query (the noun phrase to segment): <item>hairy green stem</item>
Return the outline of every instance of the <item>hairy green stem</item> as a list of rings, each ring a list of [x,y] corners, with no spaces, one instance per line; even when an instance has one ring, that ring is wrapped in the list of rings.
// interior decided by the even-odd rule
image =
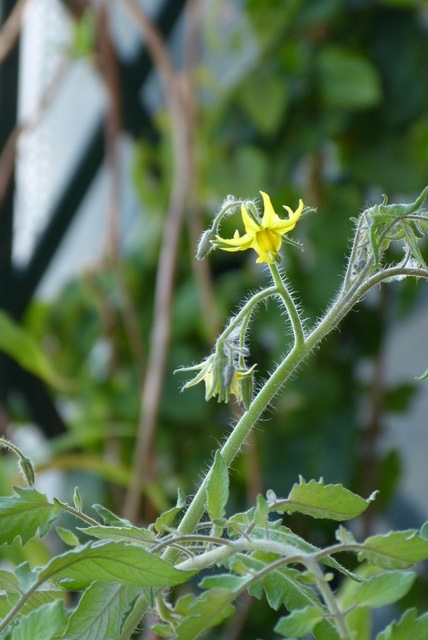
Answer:
[[[250,318],[251,314],[256,306],[258,304],[265,299],[279,293],[278,286],[274,286],[262,290],[253,295],[242,307],[238,313],[234,316],[219,337],[217,341],[223,341],[243,322]]]
[[[30,588],[27,592],[23,593],[19,599],[13,607],[4,618],[0,621],[0,633],[5,629],[26,603],[32,594],[43,584],[44,580],[37,580]]]
[[[149,605],[146,594],[144,593],[139,595],[133,604],[122,627],[119,640],[129,640],[136,629],[140,625],[142,617],[146,612],[150,605]]]
[[[0,448],[6,448],[12,451],[18,458],[18,464],[21,471],[28,486],[30,487],[34,485],[35,477],[34,465],[30,459],[22,453],[22,451],[15,445],[7,439],[2,437],[0,440]]]
[[[351,640],[351,636],[344,619],[344,615],[339,606],[334,596],[334,594],[321,569],[317,562],[311,559],[307,559],[305,564],[308,569],[315,577],[317,586],[326,606],[331,613],[341,640]]]
[[[70,506],[70,505],[61,503],[61,506],[64,511],[83,521],[91,526],[100,526],[100,523],[96,520],[87,515],[81,511]]]
[[[274,283],[282,300],[289,317],[293,331],[295,343],[295,345],[303,345],[304,341],[304,333],[302,324],[298,310],[295,303],[282,278],[281,277],[279,270],[276,264],[269,264],[270,269]]]

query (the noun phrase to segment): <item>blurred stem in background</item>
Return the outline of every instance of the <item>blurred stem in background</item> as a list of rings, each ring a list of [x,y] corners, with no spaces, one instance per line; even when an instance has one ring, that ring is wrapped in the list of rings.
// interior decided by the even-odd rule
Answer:
[[[153,440],[156,427],[165,372],[166,357],[170,334],[171,310],[179,238],[183,226],[190,188],[194,161],[192,148],[194,113],[191,76],[192,68],[185,68],[180,73],[174,69],[165,44],[154,26],[134,0],[121,0],[133,17],[150,52],[161,82],[171,122],[172,150],[172,181],[169,201],[165,218],[155,285],[153,320],[150,336],[150,344],[141,396],[140,416],[132,470],[132,480],[127,493],[124,510],[124,516],[132,521],[137,518],[140,505],[142,485],[153,481],[156,473],[153,451]],[[195,8],[200,0],[195,0],[188,5],[187,12],[189,19],[195,16]],[[196,36],[195,24],[191,25],[190,43]],[[187,58],[185,64],[192,65],[195,60]]]

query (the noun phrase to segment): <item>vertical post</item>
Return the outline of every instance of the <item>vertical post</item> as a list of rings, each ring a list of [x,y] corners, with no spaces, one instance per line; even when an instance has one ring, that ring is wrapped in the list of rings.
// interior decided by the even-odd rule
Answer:
[[[12,250],[14,207],[14,189],[15,183],[13,174],[3,200],[0,204],[0,309],[10,309],[11,298],[13,294],[12,277]],[[18,86],[19,48],[19,38],[13,49],[0,67],[0,150],[2,150],[15,126],[17,119]],[[4,405],[8,383],[10,362],[6,356],[0,353],[0,432],[3,428]],[[15,6],[17,0],[1,0],[0,5],[0,29],[1,29]]]
[[[3,149],[16,124],[17,114],[18,71],[19,55],[19,47],[16,45],[0,67],[0,149]],[[3,201],[0,205],[0,308],[7,308],[11,293],[10,278],[12,267],[11,261],[12,253],[13,213],[14,183],[13,176]],[[17,0],[3,0],[0,4],[0,28],[4,25]]]

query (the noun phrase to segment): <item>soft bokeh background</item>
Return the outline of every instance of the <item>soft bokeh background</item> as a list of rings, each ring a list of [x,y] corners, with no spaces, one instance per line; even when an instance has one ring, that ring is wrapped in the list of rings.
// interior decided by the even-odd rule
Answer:
[[[202,386],[180,393],[185,377],[172,374],[178,366],[195,364],[210,352],[217,333],[248,293],[267,282],[268,274],[249,253],[212,253],[206,263],[194,261],[196,239],[227,195],[256,198],[260,189],[269,193],[278,212],[284,202],[294,208],[300,197],[319,212],[304,219],[292,234],[304,244],[304,252],[286,247],[283,262],[309,323],[314,322],[336,294],[353,230],[350,218],[386,193],[390,200],[411,201],[428,182],[428,7],[422,0],[201,0],[153,2],[30,0],[22,17],[20,46],[1,65],[0,116],[3,167],[15,167],[15,178],[2,200],[1,305],[35,337],[62,378],[73,382],[65,390],[46,386],[1,359],[2,429],[39,462],[41,486],[53,495],[69,497],[78,484],[87,504],[101,501],[120,514],[124,504],[137,522],[145,522],[174,501],[177,486],[191,494],[217,443],[222,441],[240,409],[204,402]],[[414,381],[428,366],[428,292],[421,283],[387,284],[369,296],[322,345],[270,408],[233,468],[233,507],[253,504],[256,494],[272,487],[280,496],[302,474],[306,479],[323,477],[328,482],[339,482],[367,497],[376,488],[382,492],[359,527],[362,534],[387,528],[420,526],[427,518],[427,383]],[[165,359],[160,368],[161,393],[144,451],[146,463],[133,508],[129,497],[137,435],[145,421],[140,399],[156,364],[154,336],[162,319],[162,298],[169,300],[170,337],[163,344]],[[251,358],[262,381],[284,352],[289,340],[288,324],[274,303],[258,313],[251,329]],[[176,250],[171,295],[158,277],[166,235],[177,224],[170,255]],[[14,98],[13,78],[17,79],[18,119],[22,126],[13,159],[5,144],[13,130]],[[321,544],[333,534],[318,523],[292,522]],[[5,493],[15,481],[13,463],[0,465],[0,485]],[[138,21],[138,6],[160,26],[160,41]],[[265,615],[257,609],[243,637],[256,637]],[[45,554],[45,548],[32,543],[12,554]],[[412,598],[426,599],[424,575]],[[3,20],[16,3],[6,0],[1,8]],[[233,231],[236,219],[224,224],[224,235]],[[91,165],[88,149],[100,157]]]

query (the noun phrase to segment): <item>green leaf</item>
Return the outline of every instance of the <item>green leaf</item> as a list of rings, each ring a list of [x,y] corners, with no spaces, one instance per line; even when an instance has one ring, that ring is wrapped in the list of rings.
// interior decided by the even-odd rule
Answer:
[[[194,575],[195,571],[180,571],[161,558],[150,553],[141,547],[121,542],[92,542],[81,547],[70,550],[63,554],[54,558],[44,567],[40,571],[38,577],[39,581],[55,578],[55,580],[75,580],[82,584],[88,584],[95,579],[104,582],[115,582],[135,586],[167,587],[183,583]]]
[[[31,335],[25,331],[22,327],[11,319],[7,314],[0,310],[0,351],[4,351],[7,355],[18,363],[23,368],[41,378],[47,383],[60,388],[68,388],[70,384],[61,379],[54,370],[50,362]]]
[[[406,244],[408,246],[412,256],[422,267],[426,269],[428,268],[419,247],[416,235],[414,231],[410,225],[403,222],[402,226],[405,232],[405,236],[407,240]]]
[[[287,546],[292,554],[297,554],[301,553],[306,554],[317,553],[320,548],[308,542],[287,528],[276,523],[270,523],[268,529],[259,527],[254,527],[251,532],[250,538],[263,539],[267,537],[272,540],[275,540]],[[361,581],[360,577],[347,569],[332,557],[327,556],[320,561],[327,566],[333,568],[354,580]],[[291,547],[295,548],[291,551]]]
[[[217,450],[215,456],[214,462],[208,477],[206,493],[206,509],[211,520],[215,520],[224,516],[229,493],[229,475],[227,467],[219,450]]]
[[[360,640],[373,640],[372,627],[372,613],[368,607],[361,606],[355,607],[354,604],[355,599],[354,595],[360,583],[352,580],[346,580],[341,583],[339,590],[335,594],[336,599],[339,606],[342,611],[347,611],[346,616],[346,624],[350,632],[351,637]],[[367,564],[359,566],[359,572],[364,578],[368,577],[376,572],[375,568]]]
[[[287,568],[281,568],[272,571],[262,580],[263,588],[270,606],[276,611],[284,603],[289,610],[307,605],[308,603],[313,604],[317,602],[316,597],[308,586],[300,582],[300,576],[298,570]]]
[[[302,609],[293,611],[289,616],[283,617],[280,619],[274,629],[274,631],[286,638],[297,637],[301,637],[311,632],[316,625],[323,619],[323,613],[321,609],[313,606],[309,606]]]
[[[175,632],[171,626],[172,625],[170,625],[166,623],[160,623],[153,625],[151,628],[152,633],[156,634],[158,636],[168,638],[175,636]]]
[[[404,382],[393,386],[385,390],[385,407],[388,411],[400,414],[404,414],[409,409],[417,391],[417,387],[414,383]]]
[[[75,547],[80,545],[80,542],[78,538],[75,533],[67,529],[60,527],[56,527],[56,531],[59,536],[64,543],[69,546]]]
[[[375,266],[379,266],[379,225],[373,223],[370,229],[370,241],[374,259]]]
[[[270,504],[271,509],[280,513],[286,512],[290,513],[299,512],[317,518],[325,518],[340,521],[355,518],[365,511],[375,496],[374,493],[366,500],[346,489],[341,485],[325,485],[321,478],[317,483],[314,479],[308,483],[300,476],[299,483],[294,485],[287,499],[279,500]]]
[[[65,615],[63,609],[63,604],[60,600],[42,606],[28,614],[21,617],[18,626],[13,629],[11,640],[51,640],[59,632],[65,621]]]
[[[361,583],[357,584],[354,590],[354,603],[360,605],[376,608],[393,603],[402,598],[409,590],[412,586],[416,578],[416,573],[408,571],[388,571],[388,572],[371,576]]]
[[[282,604],[289,610],[300,609],[310,606],[319,607],[319,601],[312,588],[301,582],[299,570],[286,567],[279,567],[271,571],[258,581],[252,584],[248,591],[253,596],[260,599],[264,591],[270,606],[277,611]],[[268,566],[269,561],[260,559],[260,553],[257,557],[241,554],[236,554],[230,559],[229,564],[234,570],[254,576],[255,572],[263,570]],[[326,640],[338,640],[334,625],[329,618],[319,623],[314,637]]]
[[[239,87],[238,96],[239,101],[251,120],[262,133],[269,135],[273,133],[277,130],[279,123],[284,117],[288,104],[289,97],[288,87],[282,75],[274,75],[266,73],[252,73],[246,81]],[[270,100],[265,100],[268,94]]]
[[[427,540],[428,540],[428,521],[422,525],[422,526],[420,530],[420,535],[422,539]]]
[[[98,504],[94,504],[93,508],[98,514],[102,519],[105,525],[120,526],[131,526],[131,524],[128,520],[121,518],[108,509],[102,505]]]
[[[46,496],[40,493],[35,488],[28,488],[24,489],[16,487],[14,489],[17,495],[6,497],[0,497],[0,544],[10,544],[18,535],[24,544],[39,531],[42,536],[48,531],[50,524],[61,510],[60,504],[51,504],[48,500]]]
[[[33,593],[31,595],[23,606],[20,612],[21,615],[29,613],[34,610],[39,608],[43,605],[54,602],[58,600],[64,601],[64,589],[50,583],[47,583]]]
[[[142,592],[142,588],[117,583],[93,582],[84,593],[77,607],[73,612],[69,619],[65,634],[66,640],[117,640],[120,636],[123,619],[134,599]]]
[[[247,582],[248,578],[243,576],[239,576],[228,573],[229,574],[220,574],[211,576],[207,576],[203,578],[201,582],[199,583],[199,587],[203,589],[208,589],[217,588],[226,589],[232,592],[239,589]]]
[[[18,582],[16,576],[8,571],[0,570],[0,591],[13,592],[18,592],[19,590]]]
[[[38,567],[32,569],[28,561],[25,561],[16,566],[15,571],[17,577],[20,590],[24,592],[31,588],[36,581],[38,576]]]
[[[10,610],[15,603],[16,599],[11,598],[9,594],[3,593],[1,594],[0,595],[0,619],[4,618],[10,611]],[[0,634],[0,640],[3,640],[3,636],[4,635]]]
[[[154,525],[156,530],[160,533],[164,532],[171,525],[178,514],[182,510],[186,503],[186,497],[184,493],[178,488],[178,493],[176,506],[162,513],[156,520]]]
[[[120,541],[145,545],[151,543],[155,540],[155,536],[149,530],[131,526],[108,526],[98,525],[100,526],[79,527],[79,530],[88,535],[101,540]]]
[[[269,506],[267,501],[261,494],[257,494],[257,501],[256,508],[254,512],[254,522],[256,526],[265,527],[267,526],[269,511]]]
[[[364,543],[364,550],[358,554],[360,560],[365,560],[381,568],[390,569],[403,569],[411,567],[415,563],[428,559],[428,542],[419,536],[418,531],[414,530],[405,531],[391,532],[385,535],[379,535],[368,538]]]
[[[327,45],[321,51],[318,58],[319,64],[321,95],[325,106],[349,109],[364,109],[374,106],[380,101],[382,93],[380,79],[374,66],[365,58],[347,47],[336,45]]]
[[[200,596],[196,598],[186,596],[178,601],[176,609],[183,617],[176,630],[176,640],[195,640],[205,631],[210,628],[219,624],[234,612],[234,608],[231,603],[235,596],[227,589],[212,589],[205,592]]]
[[[428,636],[428,612],[419,617],[418,618],[416,609],[409,609],[404,614],[400,620],[392,622],[387,628],[377,635],[376,640],[425,640]]]
[[[4,618],[9,612],[20,596],[19,586],[17,578],[14,574],[0,570],[0,618]]]

